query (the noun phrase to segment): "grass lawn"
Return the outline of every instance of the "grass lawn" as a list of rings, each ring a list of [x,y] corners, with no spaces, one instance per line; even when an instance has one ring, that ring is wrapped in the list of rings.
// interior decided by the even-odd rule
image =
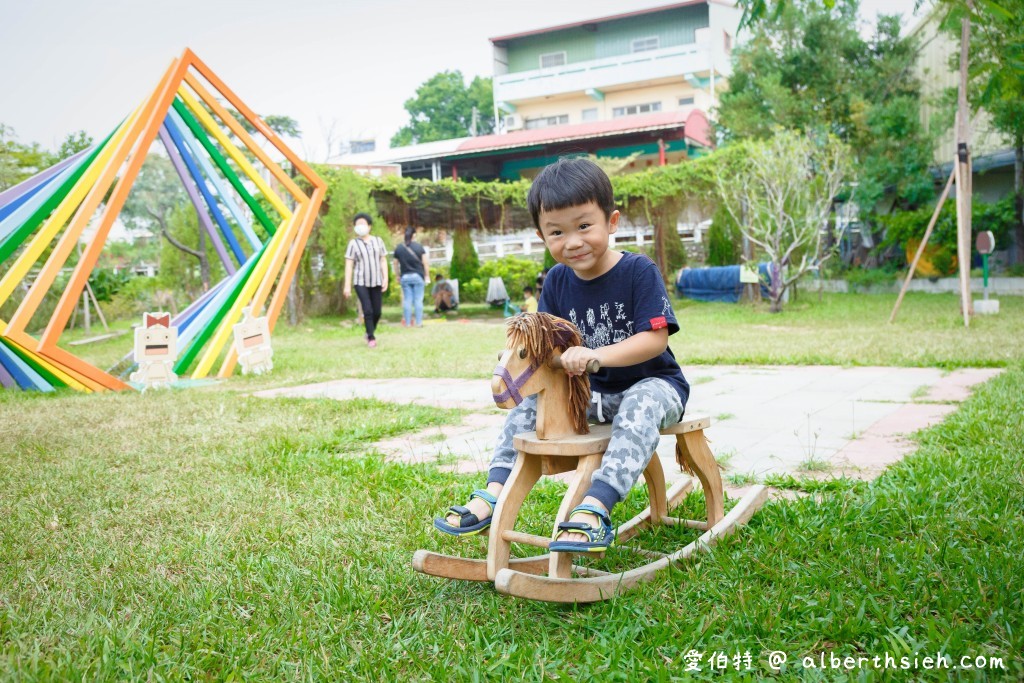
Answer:
[[[409,564],[416,548],[483,554],[484,542],[441,539],[430,530],[429,518],[468,493],[478,481],[421,466],[386,463],[371,445],[385,436],[457,420],[457,412],[374,402],[252,398],[244,394],[258,387],[344,377],[488,376],[504,334],[494,322],[440,323],[417,331],[387,326],[374,353],[362,347],[359,331],[324,319],[276,334],[275,374],[182,391],[93,395],[0,393],[0,680],[228,680],[665,680],[698,678],[875,679],[1024,679],[1024,409],[1024,302],[1006,296],[1001,315],[958,326],[953,297],[909,296],[897,325],[884,325],[894,298],[834,295],[819,303],[809,296],[778,317],[738,306],[679,305],[683,333],[672,344],[685,362],[830,363],[1008,367],[941,425],[920,434],[920,449],[873,482],[770,503],[745,529],[707,555],[613,601],[577,608],[519,601],[498,595],[486,584],[458,583],[416,575]],[[963,656],[1001,658],[984,670],[884,671],[804,670],[805,656],[932,656],[941,650],[956,667]],[[544,483],[523,520],[541,534],[557,508],[560,485]],[[752,653],[751,671],[709,669],[711,653],[738,654]],[[640,541],[648,547],[688,542],[695,532],[674,528]],[[109,344],[75,348],[95,359],[120,357],[128,342]],[[767,668],[765,652],[786,651],[790,661],[779,674]],[[702,653],[699,672],[684,672],[690,651]],[[609,553],[608,564],[637,561],[624,549]],[[644,497],[636,490],[622,506],[637,509]],[[690,496],[687,513],[700,514],[700,496]]]
[[[682,367],[704,364],[814,364],[955,367],[1004,366],[1024,356],[1024,297],[1003,297],[999,316],[975,316],[969,329],[964,328],[956,296],[909,293],[895,324],[886,324],[896,295],[826,294],[820,303],[816,295],[805,294],[781,314],[769,314],[766,306],[703,303],[677,299],[675,306],[681,329],[669,342]],[[386,308],[377,350],[366,350],[361,327],[335,318],[312,319],[294,328],[280,323],[274,333],[274,374],[266,378],[237,378],[232,385],[244,389],[347,378],[454,377],[489,378],[498,351],[504,346],[504,330],[500,309],[470,304],[446,320],[429,317],[423,330],[401,328],[401,310],[396,307]],[[110,367],[133,348],[130,334],[107,341],[66,348],[104,369]],[[64,335],[65,342],[84,337],[79,330]]]

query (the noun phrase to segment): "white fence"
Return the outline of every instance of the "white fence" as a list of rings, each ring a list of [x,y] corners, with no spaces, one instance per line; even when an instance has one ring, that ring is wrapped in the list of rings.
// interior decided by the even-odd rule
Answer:
[[[473,240],[474,246],[481,261],[496,260],[508,255],[529,258],[542,258],[544,251],[543,241],[533,232],[489,237],[482,241]],[[631,245],[642,247],[651,243],[654,238],[654,228],[650,226],[620,226],[618,231],[609,237],[609,245],[613,247]],[[684,242],[700,244],[704,233],[710,225],[709,221],[698,224],[678,224],[677,230]],[[445,265],[451,262],[453,245],[450,239],[443,247],[426,247],[431,264]]]

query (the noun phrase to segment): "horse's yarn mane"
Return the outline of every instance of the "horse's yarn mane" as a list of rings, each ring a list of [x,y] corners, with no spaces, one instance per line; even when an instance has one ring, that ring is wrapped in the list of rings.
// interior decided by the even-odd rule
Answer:
[[[513,317],[507,323],[508,348],[525,347],[527,355],[533,363],[542,364],[547,362],[554,350],[563,351],[569,347],[582,345],[582,338],[576,326],[569,321],[547,313],[524,313]],[[587,420],[587,411],[590,401],[590,383],[588,373],[569,378],[569,408],[574,430],[578,434],[589,434],[589,426]]]

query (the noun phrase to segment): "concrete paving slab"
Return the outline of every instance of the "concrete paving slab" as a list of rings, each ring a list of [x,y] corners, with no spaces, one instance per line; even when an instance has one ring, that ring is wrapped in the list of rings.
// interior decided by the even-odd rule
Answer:
[[[807,476],[800,468],[810,460],[827,462],[832,468],[831,473],[813,472],[812,476],[874,477],[915,448],[908,435],[941,421],[970,395],[972,388],[1002,372],[997,369],[965,369],[949,373],[933,368],[848,367],[832,366],[698,366],[684,369],[693,386],[687,415],[709,414],[713,423],[706,433],[723,466],[723,474],[746,473],[761,477],[771,473]],[[459,425],[430,429],[377,443],[377,449],[397,461],[418,463],[443,461],[444,470],[468,474],[486,471],[493,445],[504,421],[505,413],[492,406],[488,378],[471,380],[406,378],[397,380],[349,379],[257,392],[257,396],[272,398],[281,396],[336,399],[371,398],[398,403],[464,408],[473,412]],[[669,483],[686,476],[675,462],[675,438],[663,437],[656,451],[663,462]]]

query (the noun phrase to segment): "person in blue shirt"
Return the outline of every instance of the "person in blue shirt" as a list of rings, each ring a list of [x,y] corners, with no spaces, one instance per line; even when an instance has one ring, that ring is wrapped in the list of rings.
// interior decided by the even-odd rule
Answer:
[[[690,388],[668,345],[668,337],[679,329],[659,270],[650,257],[609,249],[609,236],[616,231],[620,214],[615,210],[611,182],[599,166],[584,158],[564,158],[546,168],[535,178],[528,195],[528,206],[539,235],[558,264],[547,274],[538,309],[569,320],[579,328],[586,345],[568,348],[562,355],[562,364],[569,375],[581,375],[591,360],[599,361],[602,370],[591,376],[592,401],[587,415],[591,421],[612,423],[612,438],[582,504],[573,510],[568,523],[563,523],[549,549],[553,552],[601,552],[613,542],[611,512],[637,481],[659,444],[659,430],[681,421]],[[490,525],[491,513],[516,459],[513,436],[536,428],[536,398],[528,397],[508,414],[490,465],[486,489],[475,490],[465,506],[453,506],[445,517],[433,520],[439,531],[460,536],[480,533]]]

